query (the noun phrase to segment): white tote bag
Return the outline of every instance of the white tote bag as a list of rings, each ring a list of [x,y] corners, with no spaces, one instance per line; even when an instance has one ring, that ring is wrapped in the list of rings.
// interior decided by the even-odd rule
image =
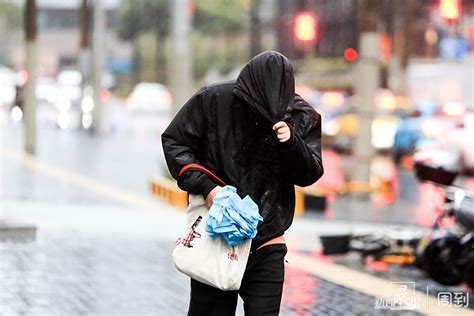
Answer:
[[[207,218],[208,210],[205,199],[199,195],[189,195],[189,205],[187,211],[187,221],[188,233],[177,240],[177,244],[173,252],[174,264],[179,271],[198,281],[222,290],[239,290],[247,263],[251,245],[251,240],[235,246],[229,246],[222,237],[211,239],[205,230]]]

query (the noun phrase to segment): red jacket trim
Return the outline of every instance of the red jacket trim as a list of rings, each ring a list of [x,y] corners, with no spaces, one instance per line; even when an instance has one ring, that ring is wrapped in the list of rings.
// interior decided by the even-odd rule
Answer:
[[[205,173],[211,177],[219,186],[225,186],[225,182],[222,180],[216,175],[214,173],[203,166],[198,164],[189,164],[185,166],[184,166],[179,173],[179,177],[180,176],[186,172],[191,170],[200,171],[204,172]]]

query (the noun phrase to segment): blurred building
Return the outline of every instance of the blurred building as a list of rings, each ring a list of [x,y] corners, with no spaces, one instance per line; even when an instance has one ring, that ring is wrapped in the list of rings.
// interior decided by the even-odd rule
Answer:
[[[360,5],[362,1],[328,0],[278,0],[277,10],[278,40],[278,49],[291,57],[295,58],[304,57],[308,47],[303,47],[295,40],[294,27],[294,18],[301,12],[308,12],[315,16],[317,23],[317,31],[315,40],[308,43],[314,56],[323,57],[343,57],[346,49],[351,48],[357,49],[358,43],[359,27],[358,23],[360,15],[364,13],[364,7]],[[446,19],[441,8],[442,0],[413,0],[410,14],[411,18],[409,28],[411,32],[403,34],[409,37],[409,55],[413,57],[455,59],[464,57],[470,52],[474,52],[474,0],[459,0],[449,1],[456,3],[459,7],[456,18]],[[400,24],[396,19],[404,19],[403,15],[396,15],[396,11],[405,7],[404,1],[396,0],[380,0],[379,17],[379,30],[383,36],[381,42],[383,50],[390,51],[396,26]]]
[[[78,59],[80,35],[79,30],[79,10],[82,0],[37,0],[38,16],[38,60],[40,73],[53,76],[61,67],[78,67]],[[132,49],[129,43],[122,42],[117,37],[115,30],[106,32],[106,42],[105,49],[106,65],[110,71],[128,71],[132,65]],[[7,57],[7,62],[19,70],[23,65],[24,54],[23,43],[23,30],[21,26],[12,30],[8,30],[6,37],[6,45],[2,45],[8,50]],[[115,28],[116,18],[116,10],[120,4],[121,0],[102,0],[106,12],[107,22],[107,27],[110,31]],[[22,8],[25,0],[10,0]]]
[[[472,71],[474,63],[474,0],[469,0],[378,0],[378,31],[380,35],[381,79],[380,86],[385,89],[389,88],[409,98],[411,104],[420,107],[438,108],[450,104],[461,104],[468,110],[474,110],[473,80]],[[349,91],[353,89],[353,69],[358,57],[360,25],[361,18],[366,9],[362,0],[347,1],[343,0],[278,0],[276,11],[277,38],[276,48],[294,60],[301,60],[308,66],[300,67],[297,80],[319,90],[341,89]],[[316,32],[310,40],[304,41],[299,40],[296,20],[303,14],[307,14],[314,19]]]

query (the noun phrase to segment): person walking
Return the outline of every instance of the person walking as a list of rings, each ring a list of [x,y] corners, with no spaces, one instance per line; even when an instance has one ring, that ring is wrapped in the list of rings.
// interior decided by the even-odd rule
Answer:
[[[202,88],[187,101],[176,115],[162,135],[162,144],[168,168],[182,190],[205,197],[208,208],[212,205],[213,198],[221,188],[207,173],[193,168],[181,173],[184,167],[191,164],[198,164],[213,172],[227,184],[237,188],[237,193],[242,197],[249,195],[258,206],[263,220],[257,227],[257,235],[252,241],[251,250],[240,289],[236,291],[224,291],[191,279],[191,295],[188,315],[235,315],[238,295],[243,299],[245,315],[279,315],[284,278],[284,260],[287,250],[283,234],[291,226],[294,215],[295,199],[294,185],[307,186],[317,181],[323,174],[321,155],[321,116],[300,96],[295,93],[294,75],[291,63],[284,55],[274,51],[266,51],[252,58],[242,70],[236,80],[209,85]]]

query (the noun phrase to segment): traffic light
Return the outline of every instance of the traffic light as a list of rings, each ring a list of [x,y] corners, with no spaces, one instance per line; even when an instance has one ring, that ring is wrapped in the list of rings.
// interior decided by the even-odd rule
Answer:
[[[456,20],[459,18],[460,14],[461,5],[460,0],[440,0],[440,12],[442,17],[449,20]]]
[[[344,57],[347,61],[351,62],[355,61],[358,57],[358,53],[356,49],[352,48],[346,48],[344,52]]]
[[[316,40],[318,28],[318,24],[317,17],[309,12],[301,12],[295,16],[294,21],[294,31],[293,29],[295,39],[300,42],[304,44],[308,44],[313,42]]]

